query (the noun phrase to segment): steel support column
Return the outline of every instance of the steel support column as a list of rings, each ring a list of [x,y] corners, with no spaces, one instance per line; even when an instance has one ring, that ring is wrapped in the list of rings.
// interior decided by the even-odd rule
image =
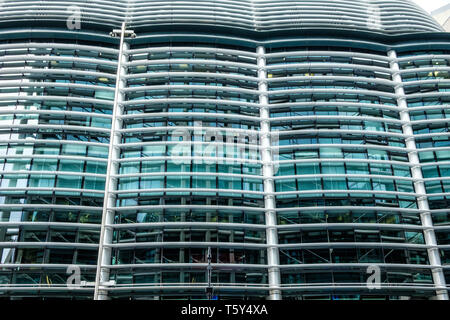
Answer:
[[[263,164],[264,192],[265,196],[264,200],[265,206],[266,240],[268,246],[267,253],[269,286],[271,289],[269,295],[269,300],[281,300],[280,280],[279,257],[277,226],[276,203],[274,193],[275,189],[274,184],[274,170],[271,146],[271,133],[267,77],[265,51],[263,46],[257,46],[258,62],[258,82],[259,94],[261,135],[260,136],[261,157]]]
[[[391,50],[387,53],[391,60],[390,65],[393,72],[393,79],[396,84],[395,92],[398,96],[397,100],[400,111],[401,120],[405,122],[403,126],[403,133],[409,137],[406,140],[406,147],[413,151],[409,153],[409,160],[412,165],[411,171],[412,177],[415,181],[414,186],[416,194],[424,195],[417,199],[418,206],[419,210],[423,211],[421,214],[421,221],[424,228],[424,236],[426,244],[433,247],[427,250],[430,264],[433,267],[432,272],[433,279],[436,289],[436,298],[439,300],[448,300],[449,298],[446,288],[446,283],[438,248],[431,214],[429,207],[428,199],[426,195],[426,189],[423,180],[423,176],[415,140],[413,136],[414,134],[408,109],[402,78],[399,72],[400,70],[395,50]]]
[[[121,142],[121,135],[119,131],[122,127],[122,122],[119,118],[122,113],[122,103],[124,100],[124,94],[122,91],[126,86],[126,81],[124,76],[126,75],[126,63],[128,58],[124,51],[129,50],[129,45],[125,40],[126,25],[123,22],[120,37],[120,49],[118,58],[117,73],[112,119],[108,159],[103,207],[100,239],[98,255],[96,279],[95,283],[94,300],[108,300],[108,290],[102,290],[100,287],[109,281],[110,270],[108,267],[111,262],[111,248],[104,245],[112,244],[113,230],[106,226],[114,224],[114,211],[110,209],[116,206],[116,197],[113,191],[117,190],[117,180],[112,176],[118,174],[118,164],[117,160],[120,159],[120,150],[118,146]]]

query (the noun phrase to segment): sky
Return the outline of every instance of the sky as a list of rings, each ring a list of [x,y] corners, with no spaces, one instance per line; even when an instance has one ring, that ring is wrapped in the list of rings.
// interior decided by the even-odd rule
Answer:
[[[412,0],[415,2],[425,9],[426,11],[430,12],[435,10],[445,5],[450,3],[450,0]]]

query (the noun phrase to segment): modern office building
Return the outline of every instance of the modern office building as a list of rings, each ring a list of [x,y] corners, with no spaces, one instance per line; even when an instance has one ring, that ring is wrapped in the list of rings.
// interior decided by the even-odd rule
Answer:
[[[450,36],[424,11],[408,0],[266,0],[168,1],[158,0],[74,1],[3,0],[0,9],[0,299],[205,299],[210,261],[213,293],[219,299],[447,299],[450,281]]]

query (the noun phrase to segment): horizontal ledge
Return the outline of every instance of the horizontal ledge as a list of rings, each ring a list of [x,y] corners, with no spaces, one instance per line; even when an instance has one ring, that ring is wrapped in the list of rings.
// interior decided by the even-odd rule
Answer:
[[[296,76],[278,76],[274,78],[272,74],[272,78],[266,78],[267,82],[271,85],[275,85],[281,83],[292,83],[288,86],[295,88],[303,85],[294,84],[297,82],[311,82],[321,80],[325,81],[346,82],[351,82],[351,84],[346,85],[342,84],[336,85],[337,84],[323,82],[322,85],[326,85],[331,90],[337,89],[340,87],[355,86],[364,91],[363,87],[357,87],[363,83],[372,84],[376,84],[388,86],[393,89],[403,83],[392,80],[385,79],[379,78],[372,78],[365,76],[351,76],[329,75],[324,75]],[[313,88],[322,86],[319,84],[309,84]],[[276,87],[271,87],[269,91],[275,91],[280,90]],[[369,89],[372,91],[379,91],[377,89]],[[385,91],[380,91],[381,92],[390,93]]]
[[[327,147],[334,148],[357,149],[376,149],[386,151],[396,151],[406,153],[412,152],[416,152],[431,151],[424,149],[417,150],[419,149],[411,149],[399,147],[388,146],[384,145],[356,144],[321,144],[316,144],[289,145],[277,146],[272,146],[272,149],[278,150],[289,149],[307,150],[314,149],[326,148]]]
[[[417,111],[421,111],[438,110],[442,110],[449,109],[450,107],[450,105],[446,104],[448,105],[434,105],[415,107],[409,107],[405,110],[400,110],[403,111],[408,111],[409,113]],[[411,123],[414,123],[416,121],[411,121]]]
[[[283,70],[291,68],[298,70],[300,68],[304,67],[308,69],[319,68],[330,68],[328,69],[337,68],[357,70],[363,70],[376,71],[388,74],[393,74],[393,70],[389,67],[383,68],[384,67],[371,66],[359,64],[336,63],[320,62],[308,62],[306,63],[291,63],[271,65],[267,65],[266,68],[269,71],[279,69]]]
[[[209,211],[211,210],[222,211],[248,211],[261,212],[265,212],[265,208],[246,207],[228,206],[202,205],[148,205],[146,206],[132,206],[116,207],[108,208],[108,210],[121,211],[132,211],[149,209],[156,210],[178,209],[182,211],[191,210],[193,209]]]
[[[256,96],[261,93],[256,89],[249,89],[230,87],[223,86],[201,85],[157,85],[153,86],[148,86],[128,87],[121,90],[123,92],[128,94],[133,93],[151,91],[163,91],[186,90],[192,90],[209,91],[216,92],[221,91],[227,93],[239,93],[252,95]]]
[[[41,159],[62,160],[79,160],[83,161],[100,162],[108,162],[108,160],[104,158],[98,158],[86,156],[55,155],[33,154],[28,155],[24,154],[19,154],[21,155],[2,155],[2,159],[8,160],[9,159],[19,159],[23,161],[17,161],[19,162],[23,162],[28,161],[27,159]]]
[[[20,209],[24,210],[31,209],[46,209],[51,210],[55,209],[62,210],[68,210],[72,211],[77,210],[84,211],[82,210],[89,211],[102,211],[102,208],[100,207],[81,206],[77,205],[69,205],[47,204],[0,204],[0,209],[10,209],[15,210]]]
[[[375,61],[389,62],[393,60],[387,56],[378,55],[355,52],[335,51],[302,51],[295,50],[293,51],[288,51],[276,53],[266,53],[265,56],[268,59],[272,58],[300,56],[312,57],[316,56],[333,57],[339,57],[362,58]]]
[[[280,249],[278,250],[289,249],[349,249],[353,248],[354,249],[363,248],[368,249],[379,248],[402,249],[429,249],[437,246],[433,246],[424,244],[401,243],[387,242],[325,242],[323,243],[306,243],[284,244],[280,244],[276,246]]]
[[[431,270],[436,267],[429,265],[401,264],[371,263],[323,263],[321,264],[301,264],[279,265],[276,267],[282,270],[288,270],[292,269],[297,270],[324,270],[332,272],[336,270],[361,270],[375,266],[389,271],[394,270],[417,269]],[[101,267],[113,270],[128,269],[142,269],[169,270],[174,269],[178,270],[191,269],[198,269],[205,270],[209,263],[144,263],[142,264],[128,264],[103,266]],[[224,270],[236,271],[248,269],[253,270],[264,270],[272,268],[268,265],[237,264],[217,263],[212,263],[213,270]]]
[[[147,53],[163,53],[180,52],[184,52],[188,51],[192,52],[228,54],[232,55],[247,56],[253,58],[258,57],[258,54],[253,52],[236,50],[230,49],[214,48],[206,47],[173,47],[165,46],[163,47],[155,48],[151,48],[133,49],[125,50],[125,53],[129,55]]]
[[[264,178],[263,176],[259,175],[236,174],[217,172],[153,172],[151,173],[143,173],[123,174],[111,175],[116,178],[121,178],[146,177],[158,177],[162,176],[165,177],[171,176],[180,177],[180,182],[182,177],[215,177],[213,178],[229,177],[242,179],[259,180],[263,180]],[[232,179],[230,182],[234,182]],[[2,173],[0,171],[0,176]]]
[[[71,43],[72,44],[56,43],[54,42],[52,43],[25,42],[23,43],[16,43],[0,44],[0,50],[13,49],[25,49],[29,50],[31,48],[40,48],[47,49],[51,47],[56,49],[83,50],[98,52],[102,52],[109,53],[118,54],[119,50],[111,48],[107,48],[98,46],[93,46],[83,45]]]
[[[18,187],[17,188],[7,187],[3,187],[0,189],[0,193],[7,192],[21,192],[19,191],[28,192],[68,192],[73,193],[71,192],[78,193],[92,193],[103,194],[105,190],[94,190],[86,189],[64,188],[56,188],[58,187],[50,188],[40,188],[26,187],[22,188]]]
[[[375,96],[380,97],[378,96],[388,97],[394,99],[401,98],[398,94],[379,91],[366,90],[362,89],[342,89],[336,88],[330,89],[322,88],[324,89],[312,88],[307,89],[294,89],[288,90],[268,91],[269,97],[280,95],[285,95],[300,94],[304,93],[308,94],[321,93],[329,95],[332,94],[347,94],[360,95]]]
[[[347,178],[366,179],[387,180],[393,180],[391,181],[400,180],[407,181],[411,182],[422,181],[422,179],[417,179],[409,177],[405,177],[389,175],[354,174],[316,174],[294,175],[276,176],[272,178],[277,181],[281,180],[292,179],[299,179],[322,178]],[[424,179],[425,181],[428,179]]]
[[[450,71],[450,67],[446,66],[439,65],[435,65],[433,66],[422,67],[403,69],[399,70],[398,73],[399,74],[403,76],[404,74],[415,73],[425,72],[434,71]],[[433,81],[437,80],[439,81],[441,79],[426,79],[428,80],[424,80],[404,81],[402,83],[404,87],[413,82],[418,83],[422,81]],[[412,60],[408,60],[411,61],[416,61],[416,59]]]
[[[55,178],[58,176],[73,176],[88,177],[105,178],[107,174],[97,174],[86,172],[77,172],[53,171],[44,171],[22,170],[20,171],[0,171],[0,176],[14,175],[21,176],[40,176],[39,178],[43,178],[42,176],[54,176]],[[21,177],[16,177],[19,178]]]
[[[323,194],[361,194],[371,194],[390,195],[409,196],[417,198],[418,197],[423,197],[428,195],[426,194],[420,194],[412,192],[412,193],[408,192],[392,191],[365,190],[325,190],[322,189],[318,190],[296,191],[276,192],[272,194],[277,196],[282,195],[292,195]]]
[[[233,231],[250,229],[255,230],[266,230],[268,226],[261,224],[233,223],[226,223],[204,222],[193,222],[182,221],[178,222],[164,222],[144,223],[122,224],[110,224],[105,227],[116,230],[124,230],[149,228],[152,229],[178,229],[182,230],[192,228],[205,229],[209,229],[214,228],[226,230],[233,230]]]
[[[165,64],[169,65],[176,64],[185,64],[202,65],[206,65],[223,66],[244,68],[252,70],[257,70],[258,68],[255,60],[255,64],[251,64],[239,62],[226,61],[222,60],[197,59],[172,59],[167,59],[145,60],[139,60],[128,62],[124,65],[127,67],[142,66],[148,66]]]
[[[132,248],[136,249],[141,248],[205,248],[212,247],[210,248],[239,249],[266,249],[269,247],[267,244],[247,243],[218,242],[183,242],[142,242],[124,243],[104,244],[104,247],[121,249]]]
[[[94,118],[98,118],[111,119],[112,117],[111,115],[105,114],[85,112],[65,111],[40,109],[32,110],[10,109],[0,107],[0,114],[4,115],[29,114],[42,114],[47,115],[50,117],[54,115],[73,116],[78,116],[87,118],[89,117]]]
[[[35,124],[37,125],[31,124],[11,124],[9,125],[0,125],[1,130],[9,129],[9,131],[25,131],[29,132],[32,130],[40,131],[41,130],[52,130],[75,131],[95,133],[110,133],[111,129],[102,128],[96,127],[81,126],[69,125],[53,125]]]
[[[27,269],[32,269],[34,272],[34,269],[61,269],[66,270],[70,267],[76,267],[82,269],[91,269],[95,270],[97,268],[96,265],[65,264],[25,264],[19,263],[21,264],[0,264],[0,269],[4,268],[13,269],[17,269],[23,271]]]
[[[239,286],[233,286],[213,284],[213,286],[216,292],[227,291],[260,291],[262,290],[267,291],[276,289],[284,291],[299,290],[305,291],[326,290],[332,291],[337,290],[341,291],[350,290],[356,290],[360,293],[361,289],[365,289],[370,293],[370,289],[367,287],[367,283],[355,284],[329,283],[331,284],[311,284],[286,287],[283,286],[279,287],[268,287],[268,285],[257,287],[246,284],[243,284]],[[110,292],[131,291],[135,292],[144,291],[163,291],[182,290],[184,293],[187,290],[202,290],[204,295],[204,290],[207,284],[198,284],[198,286],[192,286],[191,282],[189,285],[177,284],[178,285],[161,284],[157,284],[149,286],[141,285],[134,286],[112,287],[104,288]],[[434,291],[437,289],[432,285],[427,286],[421,285],[396,285],[392,284],[386,285],[381,284],[381,289],[388,290],[405,291],[419,290]]]
[[[361,116],[344,116],[332,115],[322,116],[314,115],[312,116],[294,116],[282,117],[270,118],[270,122],[280,122],[285,121],[289,122],[291,121],[293,122],[297,120],[314,120],[318,121],[322,120],[326,120],[330,123],[337,122],[340,120],[347,120],[349,121],[354,120],[359,122],[363,121],[367,121],[385,123],[391,123],[401,125],[409,123],[401,120],[391,119],[386,119],[377,117]]]
[[[188,71],[175,71],[167,70],[169,71],[164,71],[141,73],[137,73],[127,74],[124,78],[128,80],[135,80],[159,78],[163,77],[165,79],[169,81],[176,81],[175,78],[186,78],[187,81],[192,82],[198,82],[193,79],[196,78],[217,79],[230,80],[242,80],[254,83],[255,87],[258,81],[258,76],[253,76],[234,74],[230,74],[223,72],[210,72]],[[135,86],[130,86],[127,88],[135,88]]]
[[[102,266],[102,267],[113,270],[128,269],[154,269],[158,271],[170,269],[197,269],[204,270],[208,267],[208,263],[145,263],[141,264],[130,264],[112,265]],[[230,270],[235,271],[248,269],[255,270],[264,270],[270,267],[267,265],[245,264],[219,263],[211,263],[212,269],[221,270]]]
[[[137,105],[152,105],[156,104],[156,105],[176,103],[185,103],[190,105],[201,104],[224,105],[230,105],[240,107],[251,107],[259,109],[261,107],[259,103],[253,103],[240,101],[228,100],[207,99],[193,98],[179,98],[172,97],[168,98],[164,98],[141,100],[132,100],[124,101],[120,104],[126,107]]]
[[[282,270],[288,270],[292,269],[297,270],[321,270],[332,271],[341,269],[348,270],[359,270],[366,269],[370,267],[378,267],[383,270],[390,270],[388,271],[399,269],[412,269],[418,270],[416,269],[432,270],[437,267],[433,266],[420,264],[400,264],[378,263],[321,263],[317,264],[288,264],[277,266]]]
[[[97,249],[99,245],[98,244],[76,243],[54,242],[0,242],[0,247],[5,248],[17,248],[22,247],[31,248],[56,248],[77,249]],[[0,266],[1,269],[1,263]]]
[[[375,223],[319,223],[299,224],[295,224],[277,225],[276,228],[280,231],[293,229],[294,231],[311,230],[343,230],[354,229],[355,233],[359,231],[367,231],[364,229],[370,229],[371,231],[394,230],[412,230],[421,231],[428,228],[421,225],[401,224],[392,224],[373,222]]]
[[[53,144],[59,145],[63,144],[68,145],[66,144],[70,144],[90,146],[95,146],[108,148],[108,144],[93,142],[80,141],[70,140],[54,140],[40,139],[36,139],[29,137],[31,138],[21,139],[0,139],[0,144],[4,143],[11,144],[24,144],[29,145],[42,144],[47,146]],[[100,161],[105,158],[99,158]]]
[[[100,65],[117,66],[117,61],[111,61],[92,58],[67,57],[61,56],[41,55],[29,54],[27,55],[9,55],[0,57],[0,62],[23,61],[36,61],[49,62],[53,61],[62,62],[76,62],[94,64]],[[98,48],[101,49],[101,47]]]
[[[5,87],[9,88],[16,87],[22,88],[27,87],[41,87],[45,88],[50,87],[67,88],[65,89],[75,88],[93,90],[109,91],[113,92],[115,91],[114,87],[101,86],[97,85],[79,84],[75,83],[53,82],[33,82],[31,81],[27,82],[16,80],[10,80],[8,81],[0,82],[0,88]]]
[[[239,286],[217,285],[213,284],[215,291],[219,292],[236,291],[240,292],[245,291],[267,291],[276,289],[284,292],[296,290],[307,291],[315,291],[319,290],[334,291],[345,291],[354,290],[359,292],[364,289],[370,292],[366,283],[358,285],[354,284],[345,285],[333,283],[328,285],[319,285],[321,284],[285,287],[273,287],[263,286],[257,287],[247,284],[243,284]],[[198,286],[193,286],[191,282],[189,285],[180,284],[174,285],[165,284],[167,285],[156,284],[151,286],[138,285],[138,286],[114,287],[99,287],[103,290],[107,290],[111,293],[116,292],[127,292],[154,291],[158,292],[163,291],[174,291],[174,290],[186,292],[188,290],[195,290],[204,294],[207,284],[198,284]],[[22,286],[0,288],[0,291],[13,292],[19,292],[24,291],[28,293],[32,290],[46,292],[75,292],[84,291],[89,292],[94,291],[94,287],[55,287],[55,285],[49,286],[44,284],[41,286]],[[435,286],[407,285],[394,285],[382,285],[381,290],[400,291],[411,291],[416,292],[417,290],[426,291],[436,291]]]
[[[123,143],[115,145],[121,148],[126,149],[141,146],[156,146],[161,145],[165,146],[169,145],[182,146],[197,145],[216,146],[220,147],[222,146],[226,147],[227,146],[235,148],[246,149],[252,149],[256,150],[261,149],[262,146],[243,143],[225,142],[219,142],[197,141],[157,141],[153,142],[147,142],[127,143]],[[239,161],[239,159],[229,158],[231,162],[232,161]],[[186,132],[179,131],[180,136]],[[174,127],[174,133],[176,133],[176,127]],[[172,130],[166,130],[168,132]],[[181,151],[185,149],[180,149]]]
[[[295,135],[316,134],[321,134],[325,133],[332,134],[338,134],[342,135],[347,134],[351,134],[354,136],[365,136],[369,135],[387,137],[403,138],[404,139],[408,138],[417,137],[417,135],[409,135],[401,133],[396,133],[381,131],[358,130],[338,129],[306,129],[308,130],[301,129],[296,130],[282,131],[271,131],[271,134],[278,134],[279,136],[290,135],[297,136]]]
[[[450,136],[450,132],[440,132],[442,133],[438,133],[422,134],[416,134],[413,136],[414,138],[419,139],[431,137],[445,137]],[[419,152],[423,150],[422,149],[418,149]]]
[[[178,133],[183,134],[187,131],[196,133],[196,132],[200,133],[204,131],[209,132],[215,132],[222,133],[220,132],[233,133],[238,133],[242,134],[243,133],[252,135],[257,136],[261,135],[261,131],[253,130],[241,129],[225,127],[210,127],[188,126],[162,126],[158,127],[157,126],[153,127],[147,127],[128,129],[120,129],[115,131],[125,134],[130,133],[153,132],[168,131],[172,131]],[[181,141],[174,141],[178,143]],[[191,142],[190,140],[185,142]],[[196,143],[193,140],[192,143]],[[209,143],[212,141],[206,141]]]
[[[113,101],[109,100],[105,100],[93,98],[81,97],[59,96],[48,95],[44,96],[29,96],[18,95],[2,94],[0,97],[0,101],[44,101],[71,102],[90,103],[94,105],[104,105],[113,106]]]
[[[408,162],[394,161],[386,160],[364,159],[342,158],[312,158],[308,159],[290,160],[273,161],[274,165],[282,166],[284,164],[291,164],[304,163],[308,164],[317,163],[356,163],[377,164],[395,165],[409,167],[414,167],[415,165]]]
[[[234,164],[236,163],[243,164],[262,165],[262,160],[237,158],[217,157],[191,156],[156,156],[154,157],[126,158],[118,159],[112,162],[121,163],[143,162],[170,161],[174,163],[178,161],[182,163],[188,162],[211,163],[221,163],[228,164],[226,163]]]
[[[318,101],[316,102],[294,102],[271,104],[267,106],[271,109],[283,108],[314,107],[318,106],[323,107],[352,107],[373,109],[374,108],[382,110],[389,110],[397,112],[406,111],[410,109],[406,108],[402,108],[396,105],[395,106],[380,104],[376,104],[353,102],[339,102],[335,101],[325,102]]]
[[[303,243],[281,244],[275,245],[252,243],[215,242],[186,242],[180,241],[178,242],[140,242],[120,243],[104,244],[105,247],[123,249],[156,248],[205,248],[240,249],[265,249],[273,247],[280,250],[287,249],[337,249],[341,248],[345,249],[354,248],[354,249],[361,248],[369,249],[378,248],[403,249],[429,249],[438,247],[424,244],[401,243],[391,242],[334,242],[312,243]],[[444,248],[450,247],[450,245],[446,246],[438,246]]]
[[[208,118],[229,119],[233,119],[251,121],[260,123],[261,119],[259,116],[249,116],[237,114],[212,113],[190,112],[159,112],[157,113],[148,113],[130,114],[118,116],[118,119],[127,120],[145,119],[146,120],[158,118],[170,119],[175,118],[179,118],[185,120],[188,118]]]
[[[420,55],[411,55],[406,57],[402,57],[394,59],[395,61],[400,62],[408,62],[418,60],[430,59],[430,60],[443,58],[446,59],[450,59],[450,55],[440,54],[424,54]],[[407,70],[409,69],[405,69],[403,70]]]
[[[273,209],[279,212],[303,211],[303,212],[323,210],[324,211],[333,211],[335,210],[340,211],[344,210],[345,211],[390,211],[388,212],[395,211],[407,213],[416,213],[418,214],[422,212],[429,212],[424,210],[406,208],[394,207],[383,207],[379,206],[375,207],[367,206],[316,206],[314,207],[301,207],[283,208],[279,208]]]
[[[412,192],[390,191],[368,190],[341,190],[337,189],[333,190],[322,190],[324,189],[317,190],[295,191],[274,192],[270,193],[262,191],[256,191],[232,189],[222,189],[200,188],[159,188],[155,189],[141,189],[119,190],[110,191],[111,193],[116,194],[145,193],[212,193],[231,193],[240,194],[263,195],[271,195],[275,196],[286,195],[296,195],[319,194],[375,194],[400,196],[421,197],[443,195],[450,195],[450,194],[420,194]],[[76,189],[77,192],[92,193],[92,191]],[[96,193],[103,193],[103,191],[98,191],[97,189]]]
[[[64,230],[69,229],[73,230],[78,229],[101,229],[101,224],[77,223],[52,222],[36,221],[0,221],[0,227],[7,227],[5,228],[14,227],[25,227],[25,229],[38,229],[40,230],[44,228],[52,227],[64,229]]]
[[[244,194],[259,195],[264,196],[266,193],[262,191],[250,191],[231,189],[219,189],[197,188],[199,189],[193,188],[160,188],[158,189],[144,189],[122,190],[115,190],[110,193],[118,194],[141,193],[162,193],[160,192],[169,193],[177,193],[181,192],[188,193],[225,193]]]
[[[29,74],[50,75],[48,74],[56,75],[73,76],[71,75],[84,76],[91,76],[99,78],[102,77],[109,78],[112,80],[116,80],[116,75],[108,73],[100,72],[89,71],[70,69],[66,69],[62,68],[58,69],[57,68],[53,69],[36,68],[32,69],[20,68],[6,68],[0,70],[0,74],[19,74],[23,76]],[[55,82],[60,79],[52,79],[55,81],[49,83],[62,83],[60,82]],[[41,77],[44,79],[46,77]],[[65,80],[70,80],[66,78]]]

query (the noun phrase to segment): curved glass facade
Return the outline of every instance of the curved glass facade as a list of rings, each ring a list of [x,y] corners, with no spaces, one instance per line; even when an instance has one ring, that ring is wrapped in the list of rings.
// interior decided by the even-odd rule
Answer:
[[[118,51],[107,44],[102,46],[65,39],[64,43],[50,42],[48,38],[5,40],[0,44],[0,101],[1,137],[0,141],[1,165],[0,197],[1,217],[0,228],[1,256],[0,287],[3,294],[9,294],[2,289],[10,284],[26,287],[45,283],[48,287],[66,285],[66,271],[68,263],[83,265],[83,274],[86,278],[95,279],[95,267],[100,235],[98,226],[101,220],[110,134]]]
[[[430,17],[408,1],[214,1],[214,15],[204,13],[210,2],[117,1],[114,7],[101,1],[63,3],[56,1],[5,1],[0,7],[0,297],[28,298],[103,299],[204,299],[208,278],[208,250],[212,265],[212,286],[219,299],[447,299],[450,279],[449,207],[450,147],[448,128],[450,77],[450,38]],[[137,36],[119,32],[122,23]],[[22,28],[27,20],[32,27]]]

